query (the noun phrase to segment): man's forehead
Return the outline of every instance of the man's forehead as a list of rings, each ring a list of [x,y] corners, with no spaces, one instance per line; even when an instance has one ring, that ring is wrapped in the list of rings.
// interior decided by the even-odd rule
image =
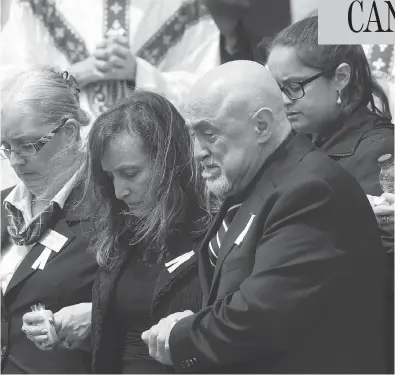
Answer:
[[[218,112],[222,104],[217,100],[208,96],[208,97],[197,100],[191,101],[186,105],[185,110],[186,121],[194,122],[198,122],[202,119],[209,119],[213,120],[218,116]]]

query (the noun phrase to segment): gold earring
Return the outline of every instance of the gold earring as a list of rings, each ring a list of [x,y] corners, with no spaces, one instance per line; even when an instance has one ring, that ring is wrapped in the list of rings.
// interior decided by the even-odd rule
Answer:
[[[338,90],[338,97],[336,102],[339,106],[342,102],[341,95],[341,90]]]

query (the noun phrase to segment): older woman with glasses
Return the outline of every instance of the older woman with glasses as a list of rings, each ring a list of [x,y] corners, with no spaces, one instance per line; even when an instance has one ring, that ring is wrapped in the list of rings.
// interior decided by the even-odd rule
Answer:
[[[394,196],[393,192],[385,193],[381,190],[379,178],[380,168],[377,160],[384,154],[394,154],[394,126],[391,122],[391,118],[388,100],[383,90],[372,76],[364,50],[361,45],[318,45],[318,20],[316,16],[304,19],[291,25],[278,34],[273,42],[268,59],[268,68],[276,79],[283,93],[284,102],[289,121],[296,131],[309,134],[317,147],[339,163],[355,177],[369,197],[379,225],[382,231],[382,238],[389,257],[388,290],[389,311],[388,344],[389,371],[393,373],[393,252]]]
[[[2,294],[1,314],[2,322],[1,352],[3,373],[86,373],[89,368],[90,355],[89,342],[86,349],[49,351],[41,350],[30,341],[21,328],[23,316],[39,303],[42,309],[54,310],[58,323],[53,328],[53,337],[59,346],[70,348],[67,338],[68,332],[64,329],[68,306],[78,304],[80,311],[90,315],[91,290],[97,267],[95,260],[87,252],[93,228],[88,209],[92,204],[86,199],[82,200],[83,190],[78,181],[81,158],[81,145],[80,128],[89,123],[89,118],[79,105],[77,84],[67,72],[62,73],[50,68],[42,68],[19,73],[2,88],[1,126],[1,143],[0,156],[7,159],[21,181],[17,185],[1,192],[1,249],[2,255],[0,271]],[[52,315],[48,315],[46,320],[50,323],[56,321]],[[51,326],[41,330],[40,334],[46,335]],[[47,345],[43,342],[37,345],[42,349]],[[44,320],[43,312],[39,311],[40,319]]]

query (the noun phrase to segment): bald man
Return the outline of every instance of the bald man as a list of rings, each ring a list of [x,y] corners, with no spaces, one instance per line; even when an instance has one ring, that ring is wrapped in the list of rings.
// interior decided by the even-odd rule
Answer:
[[[150,355],[163,364],[174,366],[176,372],[241,373],[381,373],[385,371],[383,355],[383,263],[380,237],[374,215],[363,191],[355,179],[333,161],[321,153],[302,135],[295,135],[284,111],[281,94],[276,82],[264,67],[253,62],[237,61],[223,65],[210,72],[195,84],[188,99],[187,124],[194,136],[195,156],[202,166],[202,173],[208,188],[225,200],[200,249],[200,272],[204,301],[201,311],[193,313],[189,311],[174,314],[160,321],[142,336],[149,347]]]

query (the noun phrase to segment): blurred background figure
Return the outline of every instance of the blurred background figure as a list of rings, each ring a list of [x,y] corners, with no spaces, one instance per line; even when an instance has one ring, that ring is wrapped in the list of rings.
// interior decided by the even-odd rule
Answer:
[[[268,45],[273,36],[291,22],[291,5],[290,0],[263,1],[259,0],[203,0],[203,1],[216,23],[221,32],[220,44],[221,62],[223,63],[234,60],[256,60],[256,46],[263,38]],[[260,56],[260,60],[266,60],[266,55]]]
[[[2,0],[2,30],[0,34],[0,49],[2,54],[0,64],[1,81],[24,67],[39,64],[57,66],[68,70],[77,80],[81,89],[81,106],[90,116],[92,121],[101,113],[107,110],[126,96],[135,87],[143,88],[162,94],[181,110],[183,98],[196,78],[219,63],[219,31],[201,0],[55,0]],[[18,181],[7,163],[2,162],[2,188],[10,186]],[[89,127],[82,132],[84,137]]]
[[[89,124],[89,116],[79,107],[78,88],[74,79],[65,72],[61,73],[51,68],[24,71],[18,74],[2,90],[1,125],[1,146],[0,157],[8,159],[20,180],[16,186],[1,191],[1,303],[2,328],[1,333],[2,373],[89,373],[90,357],[89,332],[85,336],[81,347],[74,351],[41,351],[29,341],[22,330],[22,316],[31,310],[31,306],[40,303],[57,314],[57,344],[69,348],[70,344],[67,340],[67,333],[64,329],[65,306],[78,304],[79,313],[87,312],[90,316],[90,303],[84,304],[91,301],[93,280],[97,270],[95,259],[87,253],[93,229],[89,208],[92,204],[89,197],[83,200],[83,189],[77,178],[81,165],[82,146],[80,129]]]
[[[135,86],[155,91],[165,96],[178,107],[182,107],[182,99],[197,76],[216,66],[218,62],[219,33],[217,27],[200,1],[194,0],[82,0],[13,0],[10,5],[8,20],[0,35],[0,45],[3,52],[1,67],[2,76],[7,76],[7,69],[34,64],[49,64],[67,68],[69,72],[75,76],[81,87],[81,105],[94,118],[111,107],[126,96]]]

